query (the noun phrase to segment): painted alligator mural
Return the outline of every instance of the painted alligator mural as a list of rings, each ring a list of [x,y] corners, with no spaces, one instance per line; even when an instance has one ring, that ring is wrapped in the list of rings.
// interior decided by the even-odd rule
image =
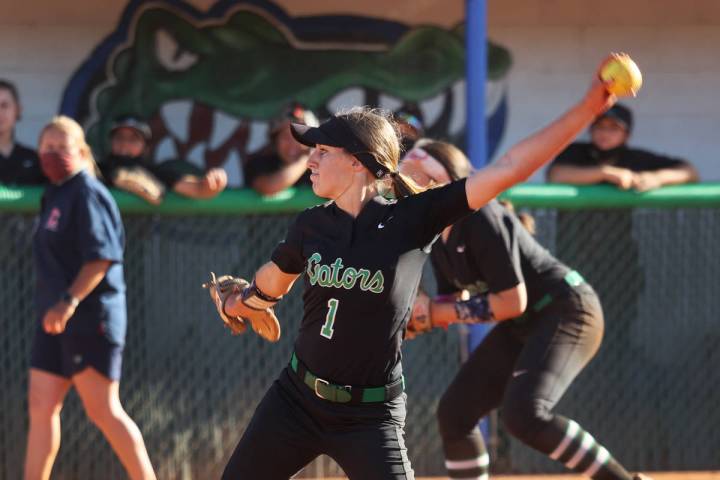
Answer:
[[[267,121],[278,115],[286,104],[296,99],[324,116],[344,107],[360,104],[376,105],[388,109],[417,108],[421,113],[429,135],[462,143],[465,128],[464,27],[447,30],[434,27],[408,27],[398,23],[359,17],[337,16],[292,18],[274,4],[262,1],[219,2],[204,13],[183,2],[168,0],[164,1],[132,1],[125,10],[115,32],[101,43],[73,76],[63,95],[62,112],[75,117],[86,127],[90,141],[100,158],[108,148],[107,136],[114,118],[131,114],[148,120],[153,130],[152,154],[155,161],[182,158],[201,168],[223,165],[228,171],[232,185],[242,185],[242,159],[267,144]],[[489,153],[493,152],[502,134],[506,117],[506,79],[511,61],[507,50],[491,43],[489,47],[487,102]]]

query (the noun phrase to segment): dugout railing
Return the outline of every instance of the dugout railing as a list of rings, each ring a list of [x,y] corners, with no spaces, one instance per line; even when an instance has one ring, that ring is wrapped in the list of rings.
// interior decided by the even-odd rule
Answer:
[[[669,187],[645,194],[622,192],[608,186],[523,185],[503,195],[535,216],[539,240],[561,259],[581,272],[600,294],[606,315],[606,334],[600,352],[569,390],[556,410],[582,424],[629,468],[651,470],[707,470],[719,467],[720,446],[720,266],[720,183]],[[215,200],[198,202],[171,195],[157,208],[122,192],[114,192],[123,213],[127,237],[125,274],[128,286],[129,326],[121,389],[122,402],[141,429],[160,479],[216,479],[261,396],[289,359],[301,311],[301,295],[298,287],[276,308],[285,332],[278,344],[268,344],[251,334],[233,338],[222,326],[201,285],[209,271],[249,275],[268,258],[296,211],[319,202],[308,190],[290,190],[272,198],[262,198],[247,190],[225,192]],[[33,301],[34,276],[30,241],[41,190],[0,188],[0,441],[0,479],[21,478],[27,430],[26,399],[28,361],[35,320]],[[443,460],[434,415],[437,400],[458,367],[462,350],[457,329],[424,335],[404,345],[404,362],[409,395],[406,440],[417,475],[443,475]],[[62,443],[53,479],[101,479],[126,478],[121,466],[96,428],[85,418],[77,396],[71,392],[62,415]],[[494,472],[556,472],[561,468],[506,436],[500,424],[494,443]],[[338,473],[333,463],[321,458],[304,472],[312,477]],[[426,287],[432,290],[432,279],[425,278]]]

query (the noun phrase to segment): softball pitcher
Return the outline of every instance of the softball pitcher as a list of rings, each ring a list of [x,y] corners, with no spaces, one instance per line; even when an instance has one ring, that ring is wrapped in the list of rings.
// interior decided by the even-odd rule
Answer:
[[[233,323],[251,323],[254,329],[273,341],[278,335],[271,309],[304,273],[304,314],[291,359],[260,403],[225,470],[224,479],[287,479],[322,453],[333,457],[351,479],[414,479],[404,442],[405,400],[400,347],[420,279],[422,267],[438,234],[447,226],[484,205],[503,190],[528,177],[569,143],[593,118],[616,100],[605,84],[595,79],[581,101],[544,129],[515,146],[497,162],[463,180],[422,192],[410,179],[397,171],[400,151],[397,133],[390,120],[372,110],[357,108],[333,117],[318,127],[293,125],[293,134],[299,142],[315,148],[308,162],[314,193],[331,201],[300,213],[269,261],[257,271],[252,284],[221,282],[215,291],[220,314]],[[384,198],[383,184],[391,189],[395,200]]]

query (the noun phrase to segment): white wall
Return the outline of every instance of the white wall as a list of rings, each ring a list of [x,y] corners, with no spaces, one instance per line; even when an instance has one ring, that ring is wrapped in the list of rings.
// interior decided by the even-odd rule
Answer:
[[[699,167],[703,180],[720,180],[720,160],[717,150],[720,119],[720,0],[605,0],[601,2],[586,0],[488,0],[489,31],[492,38],[510,49],[515,61],[510,80],[511,101],[508,128],[501,149],[520,139],[560,112],[581,94],[596,63],[606,51],[625,50],[637,60],[645,76],[645,85],[638,98],[628,102],[636,114],[636,131],[632,144],[687,158]],[[34,144],[39,128],[58,109],[61,93],[69,77],[90,52],[114,27],[125,4],[125,0],[77,1],[27,0],[20,2],[5,2],[0,17],[0,75],[18,83],[24,106],[24,117],[17,131],[20,141]],[[462,18],[463,0],[408,0],[359,2],[348,0],[283,0],[278,3],[295,15],[310,15],[322,12],[366,14],[412,23],[432,23],[448,27]],[[212,5],[212,0],[192,0],[200,9]]]
[[[19,141],[34,146],[40,129],[59,109],[62,93],[71,75],[99,42],[111,31],[126,2],[113,0],[73,2],[69,1],[57,2],[50,0],[33,0],[29,1],[5,1],[0,18],[0,76],[15,82],[19,90],[23,108],[23,116],[16,131]]]
[[[720,181],[720,54],[720,2],[713,0],[636,0],[595,2],[587,0],[491,0],[489,4],[489,33],[492,38],[510,49],[515,60],[510,79],[511,102],[508,128],[501,150],[542,125],[581,95],[596,64],[605,52],[621,50],[631,54],[644,72],[644,85],[638,97],[625,102],[635,111],[636,128],[630,144],[690,160],[699,168],[702,180]],[[542,180],[541,175],[535,175],[534,181]]]

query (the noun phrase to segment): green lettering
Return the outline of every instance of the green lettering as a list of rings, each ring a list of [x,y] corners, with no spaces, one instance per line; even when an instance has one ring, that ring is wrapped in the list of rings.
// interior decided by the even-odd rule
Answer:
[[[358,273],[356,269],[352,267],[348,267],[344,272],[342,276],[342,287],[349,290],[355,286],[357,279],[357,273]]]
[[[318,284],[323,287],[330,287],[331,270],[329,266],[325,265],[320,265],[317,270]]]
[[[306,270],[310,281],[311,285],[315,285],[317,281],[318,273],[317,265],[316,264],[320,262],[322,258],[320,254],[316,252],[309,257]]]
[[[340,273],[343,267],[342,259],[339,256],[332,264],[331,286],[336,288],[343,287],[340,279]]]
[[[381,270],[378,270],[373,276],[369,286],[369,290],[373,293],[381,293],[384,288],[384,277]]]
[[[334,333],[334,329],[333,328],[338,307],[339,302],[336,298],[332,298],[328,300],[328,311],[325,322],[322,327],[320,334],[327,339],[331,339]]]
[[[365,269],[360,269],[358,272],[358,276],[361,277],[360,288],[363,291],[367,291],[369,287],[369,282],[370,274],[369,270]]]

